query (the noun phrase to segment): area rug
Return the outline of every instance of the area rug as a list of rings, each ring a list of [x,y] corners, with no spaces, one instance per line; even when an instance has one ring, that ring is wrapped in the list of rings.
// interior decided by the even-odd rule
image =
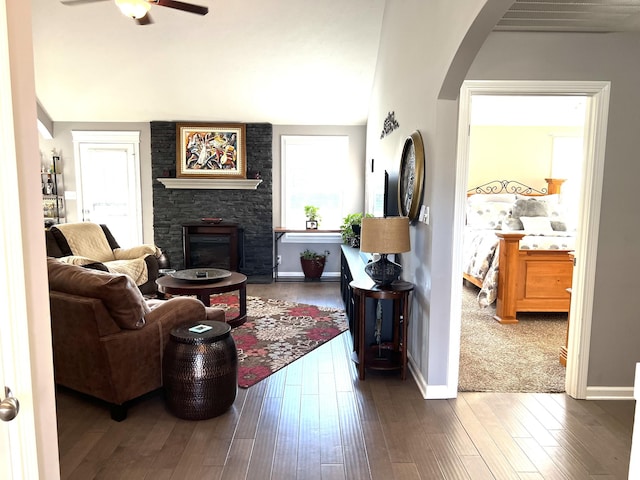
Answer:
[[[552,393],[565,391],[565,369],[559,362],[559,348],[564,344],[567,327],[567,313],[530,313],[518,315],[519,323],[511,325],[502,325],[492,318],[495,313],[495,306],[485,308],[479,307],[476,299],[477,291],[475,287],[465,285],[463,289],[460,362],[458,391],[517,392]]]
[[[272,299],[247,296],[247,322],[233,329],[232,334],[238,353],[238,387],[247,388],[257,383],[335,337],[348,329],[347,317],[343,310]],[[236,317],[239,309],[237,296],[232,294],[211,295],[211,306],[225,310],[228,318]]]

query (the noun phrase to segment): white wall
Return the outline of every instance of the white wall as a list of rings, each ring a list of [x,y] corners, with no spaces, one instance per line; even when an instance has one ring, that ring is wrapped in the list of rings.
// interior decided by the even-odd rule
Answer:
[[[455,384],[451,390],[446,387],[450,371],[449,356],[449,326],[451,303],[453,215],[456,155],[457,100],[438,100],[444,82],[449,77],[457,79],[457,87],[452,90],[458,92],[463,77],[450,64],[486,0],[471,0],[457,1],[454,9],[449,1],[389,0],[386,7],[367,130],[367,157],[382,161],[391,169],[396,169],[404,138],[419,129],[424,139],[426,160],[423,204],[430,206],[431,225],[416,224],[411,227],[412,252],[403,255],[404,278],[415,284],[408,340],[412,366],[425,396],[432,398],[455,396]],[[475,25],[476,30],[483,31],[485,36],[511,2],[493,1],[500,6]],[[381,140],[380,134],[386,114],[393,111],[400,128]],[[478,34],[479,40],[471,42],[478,49],[484,37]]]

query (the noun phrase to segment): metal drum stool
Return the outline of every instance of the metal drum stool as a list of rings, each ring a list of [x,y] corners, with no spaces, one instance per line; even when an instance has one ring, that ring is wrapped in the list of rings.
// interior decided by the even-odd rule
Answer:
[[[203,321],[197,324],[189,324],[173,329],[170,333],[170,338],[166,348],[163,360],[163,381],[167,405],[170,411],[178,417],[190,420],[202,420],[217,416],[225,412],[235,401],[237,390],[237,352],[234,341],[230,333],[231,327],[226,323],[215,321]]]

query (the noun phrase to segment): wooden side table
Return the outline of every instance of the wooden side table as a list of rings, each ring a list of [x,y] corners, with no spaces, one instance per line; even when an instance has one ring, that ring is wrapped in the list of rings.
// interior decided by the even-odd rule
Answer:
[[[192,420],[202,420],[217,416],[229,409],[234,402],[237,394],[237,381],[238,359],[235,343],[230,333],[232,328],[226,323],[214,321],[203,321],[198,323],[191,323],[172,329],[163,357],[163,382],[167,405],[172,413],[180,418]]]
[[[407,366],[407,338],[409,315],[409,295],[414,287],[412,283],[401,281],[395,282],[389,287],[377,287],[370,281],[354,280],[349,285],[355,295],[355,315],[354,330],[352,334],[354,338],[354,351],[352,358],[358,365],[358,373],[360,381],[365,379],[365,369],[380,370],[400,370],[402,380],[406,380]],[[393,338],[391,348],[380,349],[377,345],[369,348],[365,345],[366,331],[366,298],[393,301]]]
[[[236,272],[231,272],[230,276],[221,280],[213,282],[190,282],[174,278],[169,275],[161,277],[156,280],[158,291],[164,294],[179,295],[195,295],[203,302],[205,306],[210,306],[210,297],[212,294],[223,293],[234,291],[238,291],[239,309],[239,313],[237,317],[226,321],[232,327],[236,327],[245,323],[247,318],[246,303],[246,287],[247,277],[243,274]]]

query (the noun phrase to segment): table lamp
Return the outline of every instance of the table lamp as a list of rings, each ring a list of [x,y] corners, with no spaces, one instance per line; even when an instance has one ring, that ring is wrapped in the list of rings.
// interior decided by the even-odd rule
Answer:
[[[388,260],[387,255],[410,251],[409,224],[409,217],[363,217],[361,227],[360,250],[367,253],[376,253],[381,256],[378,260],[370,262],[365,266],[365,271],[377,286],[388,286],[400,277],[403,268],[398,264]]]

